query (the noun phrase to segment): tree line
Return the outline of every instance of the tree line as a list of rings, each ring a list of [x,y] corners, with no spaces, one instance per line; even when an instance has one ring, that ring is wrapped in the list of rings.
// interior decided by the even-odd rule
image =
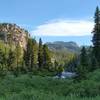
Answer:
[[[21,48],[22,47],[18,44],[17,43],[15,47],[11,47],[14,45],[10,46],[12,45],[9,46],[9,44],[5,44],[4,42],[0,40],[0,70],[5,71],[10,71],[31,72],[36,68],[36,69],[41,70],[44,68],[48,70],[50,70],[51,65],[52,67],[51,57],[50,50],[49,50],[47,45],[46,44],[42,44],[42,42],[41,37],[38,44],[36,41],[36,40],[30,37],[28,38],[27,39],[27,44],[25,49]]]
[[[89,72],[91,72],[95,70],[100,68],[100,12],[99,7],[97,7],[95,12],[94,21],[95,22],[93,32],[92,30],[93,35],[92,40],[93,45],[88,48],[87,48],[84,46],[82,47],[81,52],[79,57],[79,61],[78,65],[76,69],[77,75],[78,73],[78,78],[81,79],[82,79],[86,78],[86,74]]]

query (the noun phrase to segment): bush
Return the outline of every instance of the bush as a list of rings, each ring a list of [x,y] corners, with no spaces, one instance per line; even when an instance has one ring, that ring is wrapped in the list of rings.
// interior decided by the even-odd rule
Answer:
[[[16,77],[10,73],[2,79],[1,77],[0,82],[0,100],[47,100],[47,96],[48,98],[48,100],[94,100],[93,98],[95,98],[95,100],[99,100],[98,98],[100,97],[100,78],[99,80],[100,74],[100,70],[97,70],[97,71],[90,73],[87,75],[87,79],[86,80],[82,80],[79,82],[74,82],[73,79],[55,79],[51,77],[47,77],[35,76],[32,74],[18,75],[20,76]]]

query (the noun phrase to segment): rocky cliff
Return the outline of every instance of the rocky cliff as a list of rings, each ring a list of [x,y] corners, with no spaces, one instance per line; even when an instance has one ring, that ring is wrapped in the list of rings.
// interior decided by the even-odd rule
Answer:
[[[0,23],[0,39],[4,41],[6,43],[11,44],[15,44],[16,46],[17,42],[21,47],[25,48],[27,42],[27,38],[29,35],[28,31],[27,31],[24,29],[20,27],[15,24],[5,23]]]

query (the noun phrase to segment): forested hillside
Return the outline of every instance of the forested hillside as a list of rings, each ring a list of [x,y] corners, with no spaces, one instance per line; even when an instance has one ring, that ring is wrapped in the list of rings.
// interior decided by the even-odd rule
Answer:
[[[1,61],[0,65],[0,69],[4,71],[6,70],[7,71],[13,72],[17,74],[18,73],[22,73],[33,72],[37,73],[38,70],[45,70],[53,75],[57,73],[59,69],[59,67],[63,70],[67,68],[67,66],[69,63],[75,56],[80,50],[80,49],[76,43],[72,42],[67,43],[63,42],[56,42],[53,44],[48,43],[44,44],[43,43],[41,37],[38,44],[35,38],[30,37],[30,35],[28,31],[20,27],[15,24],[5,23],[1,23],[0,26],[0,57],[2,58]]]
[[[42,67],[47,65],[45,64],[51,63],[51,59],[49,54],[49,50],[47,46],[43,44],[42,45],[42,41],[40,38],[41,43],[38,44],[34,38],[33,40],[30,36],[29,32],[24,29],[20,27],[15,24],[5,23],[1,23],[0,26],[0,59],[1,57],[0,62],[0,69],[3,71],[20,72],[32,72],[34,68],[38,69],[40,66],[38,66],[40,62],[41,64],[41,68]],[[41,57],[43,58],[38,58]]]

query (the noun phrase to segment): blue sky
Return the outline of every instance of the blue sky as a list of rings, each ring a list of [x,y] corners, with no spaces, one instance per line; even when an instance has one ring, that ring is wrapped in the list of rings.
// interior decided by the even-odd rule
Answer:
[[[75,41],[79,44],[82,45],[87,44],[87,45],[91,44],[90,37],[90,31],[92,31],[93,21],[93,17],[96,6],[100,4],[100,0],[0,0],[0,22],[6,22],[15,23],[27,29],[33,35],[31,36],[36,36],[37,38],[41,36],[45,42],[48,41],[60,40],[67,41]],[[61,38],[58,36],[62,36]],[[86,31],[83,30],[87,29],[86,30]],[[74,29],[75,31],[75,32],[73,31]],[[71,28],[72,26],[72,30]],[[79,27],[79,31],[78,29]],[[50,33],[51,31],[51,35]],[[57,36],[54,36],[55,35]]]

